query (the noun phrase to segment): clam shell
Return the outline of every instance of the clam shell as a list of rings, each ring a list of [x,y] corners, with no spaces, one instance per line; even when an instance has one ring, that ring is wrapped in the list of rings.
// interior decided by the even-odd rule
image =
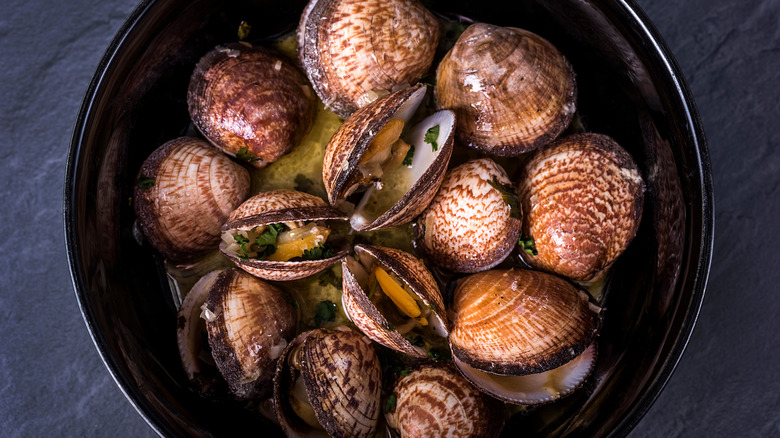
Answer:
[[[449,337],[450,346],[454,357],[477,369],[495,374],[520,375],[543,372],[565,364],[581,353],[592,343],[600,325],[600,308],[591,303],[588,293],[576,288],[566,281],[550,274],[536,271],[511,269],[481,272],[460,280],[454,293],[452,309],[452,326]]]
[[[549,42],[537,35],[522,29],[501,27],[477,22],[468,27],[461,35],[453,47],[444,57],[437,70],[436,95],[440,106],[455,111],[458,119],[457,140],[461,143],[489,154],[504,156],[516,155],[538,148],[556,138],[570,123],[575,112],[577,89],[573,69],[564,56]]]
[[[170,141],[156,149],[144,162],[139,170],[138,181],[134,190],[134,206],[139,225],[150,244],[166,258],[175,261],[189,261],[218,246],[221,227],[230,214],[249,194],[250,177],[247,171],[203,140],[190,137],[182,137]],[[144,182],[151,182],[152,186],[145,188]]]
[[[204,371],[203,363],[199,357],[203,347],[203,333],[207,331],[205,321],[200,317],[201,307],[207,300],[209,292],[221,271],[212,271],[200,278],[186,295],[177,315],[177,343],[183,367],[188,377],[202,393],[207,393],[214,382]]]
[[[313,195],[293,190],[280,189],[257,194],[246,201],[235,210],[224,225],[221,230],[250,229],[257,226],[283,222],[304,221],[348,220],[344,214],[329,206],[321,199]],[[348,253],[346,248],[339,248],[333,257],[320,260],[286,261],[287,262],[252,259],[243,259],[227,250],[224,242],[219,246],[222,253],[242,269],[260,278],[276,281],[285,281],[303,278],[313,275],[331,266]]]
[[[359,274],[355,274],[356,260],[349,258],[342,259],[343,289],[342,301],[345,312],[358,329],[371,339],[387,347],[414,357],[425,358],[429,355],[424,349],[413,345],[391,325],[371,301],[359,281]],[[426,304],[441,322],[442,335],[446,337],[447,321],[442,295],[434,278],[422,261],[410,254],[397,249],[366,245],[356,245],[354,250],[361,259],[373,258],[376,262],[390,270],[409,286],[414,293]]]
[[[334,330],[317,329],[299,335],[287,348],[278,364],[274,381],[274,405],[277,417],[286,435],[291,437],[318,436],[293,413],[287,399],[295,378],[295,373],[288,363],[289,354],[299,347],[302,368],[299,375],[304,381],[307,395],[318,420],[328,434],[335,437],[375,437],[380,410],[382,378],[379,360],[369,339],[345,327],[341,327]]]
[[[636,234],[642,216],[644,184],[638,168],[629,154],[611,138],[602,134],[584,133],[562,138],[549,147],[536,153],[523,167],[518,190],[526,214],[523,221],[523,235],[533,238],[538,255],[521,254],[525,261],[533,267],[578,280],[590,280],[604,272],[627,247]]]
[[[432,202],[417,220],[417,240],[420,250],[439,266],[458,272],[470,273],[492,268],[508,257],[520,237],[521,221],[513,217],[510,207],[503,200],[500,192],[489,184],[495,177],[499,183],[511,186],[511,182],[502,168],[493,161],[486,158],[470,161],[450,170],[445,177],[439,190]]]
[[[504,408],[498,401],[481,393],[450,365],[426,365],[413,370],[406,376],[400,378],[394,385],[391,392],[396,398],[395,407],[385,413],[387,424],[400,433],[400,437],[447,437],[454,438],[463,437],[484,438],[497,437],[503,428],[505,415]]]
[[[192,74],[187,95],[189,113],[195,125],[206,138],[229,155],[244,157],[254,166],[260,168],[277,159],[296,145],[309,129],[313,120],[316,99],[304,75],[285,58],[269,50],[253,47],[247,43],[233,43],[215,48],[201,59]]]
[[[282,291],[274,286],[235,268],[230,268],[218,274],[210,290],[204,309],[203,316],[206,321],[209,343],[217,366],[236,397],[243,399],[262,397],[270,394],[276,362],[295,334],[296,324],[296,312]]]
[[[304,10],[297,32],[299,59],[316,92],[327,108],[345,118],[353,112],[378,96],[396,90],[399,86],[415,84],[430,67],[438,43],[439,27],[437,19],[421,3],[411,0],[311,0]]]

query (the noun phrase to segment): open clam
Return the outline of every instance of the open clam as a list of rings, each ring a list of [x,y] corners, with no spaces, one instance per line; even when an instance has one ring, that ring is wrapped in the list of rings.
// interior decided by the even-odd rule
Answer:
[[[642,214],[644,184],[638,168],[631,156],[611,138],[605,135],[590,133],[583,133],[562,138],[549,147],[539,151],[524,165],[518,185],[525,214],[523,222],[523,244],[526,250],[519,253],[530,266],[577,280],[586,281],[595,279],[605,271],[626,248],[636,234]]]
[[[316,92],[327,108],[345,118],[360,107],[389,92],[397,90],[399,86],[407,86],[415,84],[431,65],[439,37],[439,25],[437,19],[420,2],[412,0],[310,0],[301,18],[297,33],[299,59]]]
[[[326,149],[323,162],[323,180],[330,204],[345,208],[346,199],[355,192],[366,190],[358,202],[350,219],[351,226],[360,232],[399,225],[410,221],[421,212],[433,198],[441,182],[452,154],[453,142],[454,114],[447,110],[434,113],[411,127],[406,127],[425,96],[426,86],[419,84],[414,87],[403,89],[379,99],[353,113],[332,137]]]
[[[302,334],[295,338],[285,351],[278,363],[274,380],[274,406],[277,418],[288,437],[375,437],[380,411],[382,378],[379,360],[369,339],[364,336],[345,327],[340,327],[334,330],[317,329]]]
[[[460,143],[490,154],[503,156],[516,155],[538,148],[556,138],[571,123],[576,107],[576,84],[573,69],[561,52],[545,39],[526,30],[476,23],[467,28],[441,62],[437,70],[436,96],[440,106],[455,111],[458,121],[456,137]]]
[[[333,231],[335,225],[332,221],[345,221],[347,217],[318,197],[301,192],[281,189],[260,193],[250,198],[235,210],[224,225],[220,250],[238,266],[251,274],[265,279],[279,281],[299,279],[312,275],[331,266],[348,253],[345,245]]]
[[[246,170],[203,140],[191,137],[180,137],[167,142],[155,150],[144,162],[139,171],[134,192],[134,206],[139,225],[149,243],[167,259],[177,262],[191,260],[218,246],[220,229],[230,213],[249,195],[249,175]]]
[[[342,305],[349,319],[368,337],[385,346],[415,357],[424,358],[429,356],[426,346],[439,344],[447,335],[447,320],[442,296],[432,275],[421,261],[410,254],[396,249],[365,245],[355,245],[355,251],[359,260],[349,257],[342,259],[343,285]]]

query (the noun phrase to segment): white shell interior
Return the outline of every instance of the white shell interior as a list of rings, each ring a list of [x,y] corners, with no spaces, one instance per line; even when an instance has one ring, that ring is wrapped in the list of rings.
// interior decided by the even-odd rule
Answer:
[[[185,317],[184,326],[177,331],[177,342],[182,363],[189,378],[194,379],[195,375],[201,371],[200,361],[198,357],[200,353],[202,338],[201,333],[205,331],[205,321],[201,318],[202,306],[205,302],[208,296],[209,291],[216,280],[218,275],[222,271],[212,271],[204,276],[196,283],[185,297],[178,315]]]

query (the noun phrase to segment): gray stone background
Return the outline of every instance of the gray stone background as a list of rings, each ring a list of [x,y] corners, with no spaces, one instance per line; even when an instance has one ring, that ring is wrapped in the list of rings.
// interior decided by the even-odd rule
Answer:
[[[679,366],[661,395],[630,437],[751,437],[780,436],[780,301],[778,294],[780,230],[780,136],[776,128],[780,109],[780,0],[637,0],[660,31],[681,66],[697,102],[709,144],[714,174],[716,237],[708,289],[696,329]],[[104,436],[139,437],[155,435],[126,400],[99,359],[78,309],[67,268],[62,225],[62,186],[71,131],[87,85],[106,46],[135,5],[136,0],[71,0],[3,0],[0,5],[0,255],[0,436]]]

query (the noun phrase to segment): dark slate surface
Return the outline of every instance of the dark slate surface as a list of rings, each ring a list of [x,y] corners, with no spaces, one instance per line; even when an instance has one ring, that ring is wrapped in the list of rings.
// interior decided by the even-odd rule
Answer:
[[[690,0],[686,1],[640,0],[679,62],[696,98],[709,142],[714,173],[716,216],[716,239],[709,285],[699,321],[685,354],[668,386],[630,437],[780,436],[780,316],[779,271],[780,221],[780,135],[776,129],[780,108],[780,2],[776,0]],[[2,176],[0,236],[0,426],[2,436],[154,436],[153,432],[128,403],[101,362],[80,315],[68,273],[63,238],[61,210],[65,162],[71,130],[86,87],[105,47],[135,5],[135,0],[96,1],[4,0],[0,6],[0,146],[0,172]]]

